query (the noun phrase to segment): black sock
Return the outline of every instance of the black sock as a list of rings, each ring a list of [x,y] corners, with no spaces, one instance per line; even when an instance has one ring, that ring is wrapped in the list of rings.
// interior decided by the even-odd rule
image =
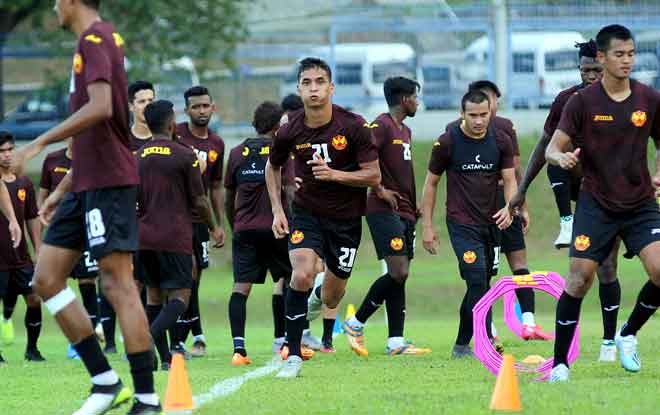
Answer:
[[[618,279],[611,283],[599,285],[599,293],[603,323],[603,340],[614,340],[616,332],[617,320],[621,297],[621,289]]]
[[[314,292],[319,299],[321,298],[321,290],[322,286],[323,285],[319,286],[314,290]],[[310,324],[309,320],[305,319],[303,327],[303,330],[307,330],[310,329]],[[307,293],[307,299],[312,293],[313,289],[309,289]]]
[[[406,310],[405,283],[399,283],[393,280],[393,283],[385,302],[387,314],[389,337],[403,337]]]
[[[96,285],[92,283],[93,284],[80,284],[79,289],[84,307],[89,315],[92,325],[95,329],[99,319],[99,306],[97,298],[96,289]]]
[[[180,342],[185,344],[187,340],[188,336],[190,332],[192,317],[192,312],[193,312],[191,303],[189,303],[184,315],[177,320],[177,330]],[[192,302],[192,295],[191,293],[190,301]]]
[[[201,316],[199,302],[199,295],[200,279],[194,282],[191,298],[192,310],[192,316],[190,325],[190,329],[193,336],[203,335],[201,320]],[[200,272],[201,275],[201,269]]]
[[[18,294],[13,289],[8,289],[3,299],[3,316],[5,320],[11,319],[12,315],[18,299]]]
[[[245,343],[246,307],[247,297],[243,294],[234,291],[231,295],[229,303],[229,317],[232,337],[234,345],[234,352],[246,356]]]
[[[657,286],[650,281],[648,281],[642,288],[638,296],[637,302],[626,324],[621,331],[621,336],[635,335],[660,306],[660,287]]]
[[[535,312],[535,299],[534,290],[531,288],[520,288],[515,290],[516,296],[522,313],[528,312],[533,313]],[[514,270],[513,273],[515,275],[526,275],[530,273],[528,269],[524,268],[522,269]]]
[[[272,309],[274,328],[274,337],[279,338],[284,337],[285,333],[285,328],[284,299],[283,295],[272,294]]]
[[[112,307],[107,299],[104,295],[100,289],[99,292],[99,299],[100,319],[103,329],[106,342],[106,347],[115,347],[115,341],[116,315]]]
[[[570,216],[572,215],[571,204],[571,179],[570,172],[561,168],[558,166],[548,165],[547,172],[552,188],[554,194],[560,217]]]
[[[485,293],[487,289],[485,281],[481,283],[473,282],[467,282],[467,290],[460,308],[460,314],[459,331],[456,340],[456,345],[469,345],[471,339],[473,335],[473,322],[472,309]]]
[[[147,351],[127,354],[127,358],[131,369],[131,375],[133,379],[135,394],[151,394],[155,393],[154,386],[153,370],[154,358],[152,350]]]
[[[573,297],[564,291],[559,300],[556,311],[556,318],[554,354],[554,366],[561,364],[568,366],[568,353],[579,319],[581,306],[583,299]]]
[[[355,315],[356,319],[362,323],[366,323],[369,318],[377,311],[396,284],[389,274],[385,274],[377,279],[371,286],[361,305],[360,306]]]
[[[287,293],[286,304],[286,319],[287,317],[286,326],[287,337],[289,344],[289,354],[301,357],[301,342],[302,334],[306,320],[307,306],[307,291],[298,291],[292,288],[290,288]]]
[[[322,343],[325,345],[332,345],[333,337],[333,332],[336,319],[332,318],[323,318],[323,328]]]
[[[170,352],[167,346],[167,340],[165,336],[154,332],[154,323],[163,309],[163,305],[153,305],[147,304],[146,309],[146,313],[150,327],[150,332],[156,348],[160,357],[161,362],[171,362],[171,357]]]
[[[160,312],[155,320],[151,325],[150,330],[162,361],[171,362],[170,348],[167,341],[167,330],[175,328],[178,318],[185,312],[186,304],[178,299],[170,299]]]
[[[37,345],[38,339],[40,335],[42,323],[42,313],[40,304],[36,307],[27,307],[26,310],[24,323],[26,328],[27,336],[27,350],[37,350]]]
[[[107,360],[100,347],[95,335],[91,335],[73,346],[83,362],[91,377],[104,373],[111,370],[111,368]]]

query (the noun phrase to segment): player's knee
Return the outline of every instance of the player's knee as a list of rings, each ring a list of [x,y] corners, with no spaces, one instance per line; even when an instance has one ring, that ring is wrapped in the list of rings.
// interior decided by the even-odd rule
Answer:
[[[344,295],[345,291],[330,291],[322,290],[322,301],[324,305],[328,308],[333,309],[337,307],[341,301]]]
[[[600,265],[597,271],[597,275],[600,283],[603,284],[611,284],[617,280],[617,267],[616,260],[611,260],[613,259],[608,258],[605,262]]]
[[[34,294],[27,295],[25,299],[27,307],[33,308],[40,307],[41,303],[41,299],[38,295],[33,293]]]
[[[291,280],[290,285],[293,288],[299,291],[305,291],[312,288],[315,275],[312,269],[294,269]]]
[[[104,273],[102,280],[102,290],[107,299],[114,305],[119,298],[127,298],[138,293],[136,283],[133,279],[122,278],[118,278],[109,273]]]
[[[594,275],[586,272],[578,271],[571,271],[567,280],[565,289],[568,294],[574,297],[581,298],[585,296],[589,289],[594,279]]]
[[[241,294],[247,297],[248,297],[251,291],[252,284],[248,283],[235,283],[233,287],[233,292]]]
[[[401,268],[394,270],[390,270],[389,275],[390,273],[390,276],[395,282],[399,284],[403,284],[407,281],[408,277],[408,271],[407,267],[401,267]]]
[[[66,286],[66,284],[54,278],[51,278],[41,273],[35,273],[32,282],[32,287],[36,295],[42,298],[46,299],[50,298],[58,293],[63,290]]]

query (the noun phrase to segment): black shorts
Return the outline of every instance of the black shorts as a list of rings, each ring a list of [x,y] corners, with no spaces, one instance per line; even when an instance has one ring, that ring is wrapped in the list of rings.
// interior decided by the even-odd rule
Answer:
[[[92,258],[98,260],[114,252],[133,252],[137,250],[138,242],[136,208],[137,186],[132,186],[95,189],[76,193],[70,192],[65,195],[56,212],[52,221],[45,234],[44,243],[55,246],[76,250],[83,252],[88,245]]]
[[[144,268],[145,283],[149,288],[172,289],[179,289],[192,288],[193,283],[192,274],[192,256],[187,254],[147,250],[140,250],[137,255],[137,261]]]
[[[577,204],[573,225],[572,243],[569,256],[572,257],[592,259],[600,264],[607,258],[611,251],[617,236],[620,236],[627,249],[627,257],[638,255],[643,248],[652,243],[660,240],[660,212],[656,199],[650,199],[642,206],[631,212],[612,212],[602,207],[589,193],[581,192]]]
[[[8,270],[4,271],[0,271],[0,286],[6,286],[5,295],[9,293],[20,295],[28,295],[34,293],[31,284],[34,272],[34,268],[31,266],[26,266],[26,267]],[[3,299],[4,296],[0,298]],[[0,291],[2,291],[1,287]]]
[[[82,255],[80,259],[73,269],[71,277],[74,279],[84,279],[97,278],[99,270],[98,266],[98,262],[92,258],[89,250],[87,250],[82,253]]]
[[[406,219],[394,213],[384,213],[369,214],[366,218],[379,260],[391,256],[406,256],[410,259],[414,258],[415,240],[415,222]]]
[[[202,223],[193,223],[193,249],[194,255],[198,269],[205,269],[209,267],[209,246],[210,234],[207,225]]]
[[[245,230],[233,234],[232,245],[232,257],[234,282],[262,284],[266,281],[266,275],[269,270],[274,283],[283,278],[290,278],[292,271],[288,253],[287,239],[276,239],[271,230]]]
[[[501,231],[501,252],[506,253],[513,252],[526,249],[523,230],[522,229],[522,219],[518,216],[514,216],[512,224],[506,229]],[[502,209],[505,205],[503,187],[498,186],[498,209]]]
[[[485,275],[489,276],[497,275],[499,263],[500,241],[500,233],[498,229],[495,225],[477,225],[461,224],[447,220],[447,227],[451,243],[459,264],[459,268],[462,278],[468,281],[474,278],[480,278]]]
[[[132,257],[133,261],[133,272],[134,280],[146,286],[146,272],[145,268],[143,264],[139,259],[139,251],[133,253]]]
[[[338,277],[342,279],[348,279],[352,271],[361,239],[362,222],[360,218],[335,219],[322,217],[314,214],[308,210],[294,203],[293,208],[293,217],[289,225],[290,233],[288,247],[289,251],[301,248],[313,249],[324,261],[329,270]]]

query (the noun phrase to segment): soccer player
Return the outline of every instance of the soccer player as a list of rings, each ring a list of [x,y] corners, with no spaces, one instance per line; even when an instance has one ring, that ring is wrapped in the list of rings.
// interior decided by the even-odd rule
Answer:
[[[369,126],[362,117],[332,104],[333,85],[331,71],[326,62],[316,58],[306,58],[300,61],[298,68],[298,91],[304,103],[304,110],[292,113],[289,121],[279,129],[266,168],[266,179],[274,218],[272,228],[276,238],[289,237],[289,255],[293,269],[291,281],[286,300],[287,332],[290,350],[287,362],[277,376],[281,378],[296,378],[302,368],[301,341],[305,318],[309,311],[310,317],[320,312],[321,302],[334,309],[343,296],[352,270],[361,236],[361,218],[364,214],[366,202],[366,187],[379,185],[380,181],[377,152],[373,144]],[[282,169],[293,151],[296,174],[302,178],[302,187],[296,192],[290,227],[281,201]],[[310,307],[307,301],[307,292],[314,284],[315,266],[319,257],[324,258],[327,267],[324,282],[311,294],[317,301]]]
[[[567,355],[579,319],[581,303],[593,281],[596,269],[610,254],[618,235],[627,247],[627,256],[638,255],[649,277],[648,281],[641,290],[632,313],[615,338],[621,364],[626,371],[637,372],[642,368],[637,352],[637,333],[660,305],[660,212],[654,196],[656,188],[660,187],[660,92],[629,78],[635,59],[635,45],[632,34],[625,26],[611,25],[601,29],[596,38],[598,50],[597,59],[603,66],[604,71],[602,80],[580,90],[569,99],[546,152],[547,162],[565,169],[573,169],[580,161],[584,174],[574,218],[569,270],[564,291],[557,305],[554,362],[550,381],[555,382],[566,382],[569,378]],[[649,137],[653,137],[656,148],[655,175],[651,178],[647,165],[647,147]],[[567,151],[570,141],[576,150]]]
[[[140,182],[138,201],[138,214],[140,249],[137,256],[138,262],[144,269],[147,288],[147,314],[151,327],[151,333],[160,356],[162,370],[168,370],[171,363],[171,356],[167,341],[166,331],[174,328],[179,317],[185,312],[193,283],[192,274],[192,215],[193,207],[210,230],[214,240],[219,240],[219,230],[214,228],[210,207],[204,193],[199,161],[191,149],[173,140],[173,134],[176,128],[175,117],[172,102],[162,100],[147,104],[144,110],[145,120],[154,137],[138,151]]]
[[[131,391],[123,385],[116,372],[111,368],[98,343],[88,316],[71,289],[67,287],[66,280],[87,245],[98,264],[104,292],[118,315],[135,388],[135,399],[129,415],[160,414],[161,407],[154,389],[152,343],[146,316],[139,299],[132,273],[132,252],[137,249],[136,203],[138,176],[136,161],[129,148],[127,81],[124,66],[123,39],[111,23],[101,20],[98,11],[100,0],[56,1],[55,10],[61,26],[74,32],[79,38],[73,61],[70,104],[72,115],[16,152],[15,167],[19,171],[48,145],[73,136],[73,152],[72,169],[44,202],[40,210],[42,220],[50,223],[40,249],[33,281],[33,287],[78,353],[90,375],[93,386],[89,396],[76,415],[101,414],[131,399]]]
[[[27,336],[27,345],[25,353],[25,360],[39,362],[45,360],[39,351],[37,346],[42,324],[41,300],[34,292],[30,284],[34,268],[32,260],[28,251],[27,241],[24,237],[17,248],[13,247],[7,225],[7,220],[3,215],[0,219],[0,286],[6,287],[6,292],[3,297],[4,313],[5,320],[10,319],[13,308],[16,303],[18,296],[22,296],[27,306],[24,319]],[[38,256],[41,240],[41,226],[38,216],[38,211],[35,190],[29,177],[16,175],[10,170],[15,146],[13,135],[6,131],[0,131],[0,175],[9,192],[16,217],[21,228],[26,227],[36,253]]]
[[[128,89],[129,101],[129,110],[133,115],[133,124],[130,129],[131,137],[131,150],[135,153],[152,138],[152,134],[147,125],[144,114],[144,110],[146,106],[155,100],[155,90],[152,83],[145,81],[137,81],[129,85]]]
[[[268,101],[259,105],[255,110],[252,124],[257,133],[257,138],[248,138],[231,150],[225,177],[226,199],[226,215],[233,234],[232,253],[234,284],[229,303],[229,317],[234,348],[231,364],[237,366],[251,364],[245,345],[246,302],[249,296],[253,284],[263,284],[269,270],[273,281],[283,281],[290,278],[292,269],[289,259],[286,239],[276,239],[270,228],[274,221],[265,181],[265,166],[269,156],[273,138],[278,129],[283,110],[278,104]],[[293,161],[289,159],[283,168],[283,181],[286,191],[283,195],[282,206],[286,209],[288,205],[287,199],[292,196],[295,188],[294,182]],[[283,314],[273,315],[276,325],[284,315],[284,310],[273,307],[273,311]],[[284,337],[284,327],[280,327],[281,331],[275,334],[276,337]]]
[[[544,132],[533,150],[526,170],[518,190],[511,203],[512,208],[519,207],[524,200],[527,190],[542,168],[545,163],[545,152],[552,136],[557,128],[564,108],[569,99],[579,91],[597,82],[602,78],[603,68],[596,58],[597,52],[596,40],[591,40],[587,42],[578,44],[580,64],[579,70],[582,79],[582,83],[560,92],[554,101],[544,127]],[[597,268],[597,274],[599,282],[599,294],[603,325],[603,338],[600,350],[599,361],[606,362],[612,362],[616,360],[616,348],[614,340],[616,332],[617,320],[621,296],[621,290],[617,274],[618,254],[621,238],[617,238],[613,245],[610,253]],[[562,229],[559,236],[555,242],[555,246],[570,246],[573,218],[570,208],[570,199],[577,199],[582,176],[579,168],[566,170],[548,163],[548,175],[562,218]]]
[[[206,165],[206,169],[203,174],[204,193],[209,195],[216,223],[223,236],[220,245],[224,245],[224,230],[223,226],[224,206],[224,195],[222,181],[224,154],[224,143],[222,139],[207,127],[216,108],[208,89],[203,86],[193,86],[184,93],[185,105],[185,111],[189,118],[189,122],[184,122],[177,125],[176,133],[182,143],[193,148],[196,154]],[[201,281],[202,271],[209,266],[208,254],[209,238],[208,228],[195,212],[193,218],[194,282],[188,309],[180,321],[179,332],[181,336],[180,340],[185,343],[189,330],[193,335],[193,347],[190,354],[195,357],[203,357],[206,353],[206,340],[203,334],[199,304],[199,288]]]
[[[499,250],[499,231],[510,226],[512,219],[508,205],[498,210],[497,203],[498,182],[501,176],[504,183],[504,198],[507,203],[516,191],[516,182],[513,161],[513,150],[510,139],[498,128],[489,128],[491,113],[488,96],[479,90],[471,90],[461,100],[461,124],[453,126],[434,142],[425,182],[422,200],[423,240],[424,247],[432,256],[438,253],[438,238],[434,229],[433,218],[438,183],[442,174],[447,171],[447,212],[446,217],[450,240],[458,261],[461,278],[465,281],[467,289],[460,308],[460,320],[458,333],[452,353],[453,358],[472,357],[473,353],[469,345],[473,332],[472,308],[487,291],[491,276],[497,274],[497,254]],[[489,332],[491,322],[487,320],[486,325]]]
[[[372,189],[367,200],[367,220],[379,261],[385,259],[387,266],[387,272],[373,283],[355,315],[342,325],[351,349],[360,356],[368,357],[368,350],[364,343],[364,325],[384,302],[386,305],[389,332],[386,349],[387,355],[417,355],[430,353],[430,349],[417,348],[414,344],[405,342],[403,335],[405,316],[405,286],[414,252],[415,226],[418,216],[414,173],[412,159],[412,137],[410,128],[402,122],[408,117],[414,117],[418,106],[417,96],[420,86],[416,81],[402,77],[387,78],[384,84],[384,93],[390,112],[380,114],[370,126],[378,153],[381,180],[380,184]]]
[[[96,284],[96,280],[98,276],[98,262],[92,258],[89,250],[85,250],[80,260],[76,265],[71,274],[72,278],[78,280],[78,285],[83,305],[89,316],[93,327],[96,328],[99,321],[99,303],[97,297]],[[42,206],[49,194],[54,191],[71,168],[72,160],[72,140],[69,138],[66,148],[51,153],[47,155],[43,163],[38,196],[38,205]],[[79,358],[72,344],[68,346],[67,357],[72,358]]]

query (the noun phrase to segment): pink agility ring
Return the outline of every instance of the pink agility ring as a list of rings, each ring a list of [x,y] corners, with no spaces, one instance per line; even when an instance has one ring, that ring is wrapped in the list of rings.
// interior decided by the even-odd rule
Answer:
[[[496,376],[499,372],[503,359],[490,342],[486,330],[486,318],[488,311],[499,298],[507,293],[511,293],[518,288],[531,288],[543,291],[558,299],[563,292],[564,280],[555,272],[536,272],[529,275],[502,277],[497,282],[480,300],[473,309],[474,347],[474,353],[484,366]],[[573,363],[579,355],[579,327],[576,327],[575,335],[569,349],[568,360],[569,364]],[[533,370],[543,375],[535,380],[546,380],[553,366],[553,359],[548,359]],[[516,364],[517,370],[526,371],[526,367]]]

